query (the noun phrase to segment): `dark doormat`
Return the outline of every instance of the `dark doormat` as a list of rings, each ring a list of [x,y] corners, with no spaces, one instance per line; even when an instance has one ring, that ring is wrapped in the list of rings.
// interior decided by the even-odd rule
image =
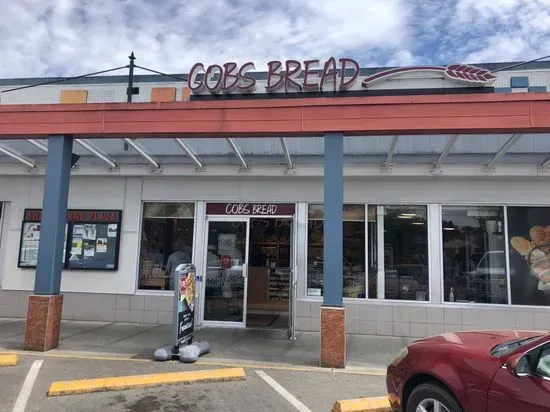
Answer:
[[[247,315],[246,326],[249,327],[269,327],[275,323],[279,317],[279,315],[267,315],[255,314]]]

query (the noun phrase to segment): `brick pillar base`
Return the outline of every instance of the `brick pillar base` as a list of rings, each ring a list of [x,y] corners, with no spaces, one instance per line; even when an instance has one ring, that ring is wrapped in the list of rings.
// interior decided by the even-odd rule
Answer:
[[[320,364],[322,367],[335,368],[345,368],[346,354],[345,309],[337,307],[321,307],[321,357]]]
[[[47,351],[58,347],[59,341],[63,299],[63,295],[31,295],[28,302],[27,319],[25,328],[24,349],[32,351]]]

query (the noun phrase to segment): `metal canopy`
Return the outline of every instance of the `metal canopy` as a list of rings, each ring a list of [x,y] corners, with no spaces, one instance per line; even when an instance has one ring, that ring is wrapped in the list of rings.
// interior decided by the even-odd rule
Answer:
[[[549,167],[550,165],[550,157],[547,157],[545,160],[540,163],[539,167],[543,169]]]
[[[75,139],[75,142],[79,144],[95,156],[102,160],[109,165],[113,169],[117,167],[117,164],[109,157],[103,153],[102,153],[100,149],[99,149],[91,143],[85,140],[81,139]]]
[[[30,168],[33,169],[37,167],[37,164],[32,160],[18,153],[4,144],[0,144],[0,153],[1,153],[15,160],[20,163],[24,164]]]
[[[281,137],[280,140],[281,145],[284,153],[288,168],[289,169],[293,169],[294,167],[290,153],[290,152],[287,145],[286,140],[284,137]]]
[[[233,138],[226,138],[227,143],[228,143],[232,150],[239,160],[240,163],[243,169],[249,169],[249,166],[244,157],[236,142]]]
[[[79,166],[92,165],[101,168],[95,158],[101,159],[107,168],[151,165],[156,169],[166,166],[189,166],[203,171],[208,166],[230,166],[238,164],[242,169],[248,170],[255,166],[274,166],[281,170],[322,165],[324,149],[323,137],[284,138],[280,137],[240,138],[169,138],[141,139],[124,138],[75,140],[74,152],[80,156]],[[392,166],[425,165],[427,171],[440,171],[455,165],[476,165],[491,169],[513,165],[530,165],[545,170],[550,166],[550,134],[480,135],[419,135],[369,136],[344,138],[344,162],[349,165],[379,165],[391,172]],[[45,140],[10,139],[1,141],[0,164],[45,165],[48,147]]]
[[[437,161],[434,163],[433,168],[438,170],[445,159],[449,154],[453,148],[459,136],[457,135],[454,135],[450,136],[444,148]]]
[[[160,165],[158,161],[152,155],[148,153],[144,147],[134,139],[130,138],[125,138],[124,141],[131,146],[144,158],[149,162],[156,168],[160,168]]]
[[[39,149],[44,152],[47,152],[47,144],[44,144],[39,141],[40,140],[27,139],[27,143],[28,142],[33,145]]]
[[[509,151],[511,147],[517,143],[517,141],[523,136],[520,134],[513,134],[509,139],[495,154],[492,158],[485,166],[488,168],[493,168],[497,161],[501,158]]]
[[[386,170],[390,170],[392,165],[392,161],[397,149],[397,147],[399,136],[397,135],[393,136],[387,153],[385,163],[381,166]]]
[[[197,167],[197,168],[201,169],[205,168],[203,163],[185,141],[183,138],[175,138],[176,141],[183,150],[193,161]]]

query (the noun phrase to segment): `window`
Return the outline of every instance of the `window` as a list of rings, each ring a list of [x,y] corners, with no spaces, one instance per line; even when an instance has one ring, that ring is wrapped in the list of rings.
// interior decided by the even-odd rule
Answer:
[[[428,239],[427,220],[427,206],[383,206],[379,207],[378,218],[383,215],[383,234],[378,233],[378,237],[383,240],[384,262],[384,271],[385,299],[402,300],[414,300],[425,301],[429,299]]]
[[[529,305],[550,306],[550,207],[507,207],[507,215],[511,294],[512,304],[523,305]]]
[[[383,281],[382,295],[385,299],[426,301],[429,297],[428,245],[427,234],[427,206],[383,206],[369,205],[367,209],[367,218],[365,222],[365,205],[344,205],[343,229],[344,233],[344,271],[343,275],[344,297],[365,298],[366,278],[368,279],[368,297],[375,300],[378,296],[378,290]],[[310,205],[308,227],[308,296],[321,296],[323,288],[323,212],[322,205]],[[368,246],[365,251],[365,230],[367,230]],[[365,259],[368,263],[368,268],[365,267]]]
[[[542,348],[540,356],[537,363],[536,370],[536,374],[542,377],[550,378],[550,344],[545,344]]]
[[[344,297],[353,298],[365,298],[365,206],[346,204],[343,209],[343,283]],[[308,230],[308,277],[307,284],[309,296],[321,296],[323,292],[323,274],[324,216],[323,205],[309,205]]]
[[[508,303],[507,286],[507,277],[504,230],[504,207],[480,206],[442,206],[442,213],[444,300],[448,302],[489,303],[500,304]]]
[[[147,202],[143,206],[143,215],[139,271],[139,288],[153,290],[173,290],[172,282],[175,268],[182,263],[191,263],[193,257],[194,221],[194,215],[195,209],[194,204],[186,203],[169,203]]]

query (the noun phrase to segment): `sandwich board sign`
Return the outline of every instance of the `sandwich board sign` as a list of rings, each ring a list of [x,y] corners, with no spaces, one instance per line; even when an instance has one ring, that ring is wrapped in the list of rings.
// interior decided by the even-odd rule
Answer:
[[[173,323],[172,343],[177,354],[180,346],[183,344],[192,344],[194,328],[194,312],[196,285],[196,267],[192,264],[179,264],[175,271]]]

